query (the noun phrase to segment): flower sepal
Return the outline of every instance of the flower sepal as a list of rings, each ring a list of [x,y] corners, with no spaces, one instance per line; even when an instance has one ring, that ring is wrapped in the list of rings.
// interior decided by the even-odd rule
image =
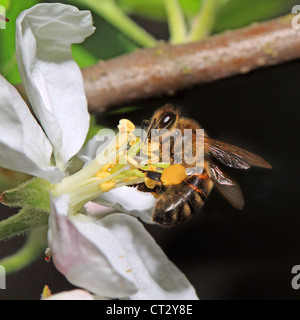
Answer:
[[[0,201],[1,203],[10,207],[18,207],[22,209],[19,212],[0,222],[0,241],[15,236],[26,233],[37,228],[48,225],[48,220],[50,209],[50,190],[52,185],[46,180],[41,178],[33,178],[27,182],[13,189],[5,191],[0,195]]]
[[[0,196],[0,202],[5,205],[11,207],[27,207],[45,211],[50,212],[50,191],[52,186],[53,185],[46,180],[41,178],[33,178],[17,187],[13,189],[4,191]]]

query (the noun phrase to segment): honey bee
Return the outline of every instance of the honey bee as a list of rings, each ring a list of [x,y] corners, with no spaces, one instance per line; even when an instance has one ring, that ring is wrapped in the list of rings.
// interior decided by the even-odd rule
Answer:
[[[160,181],[161,173],[156,171],[146,171],[146,176],[150,179],[156,182],[155,187],[150,188],[144,183],[138,184],[137,189],[143,192],[151,192],[158,200],[153,212],[152,219],[154,222],[164,227],[172,227],[181,223],[190,218],[193,214],[201,209],[205,201],[214,187],[230,202],[233,207],[242,210],[244,203],[243,196],[239,184],[227,174],[214,162],[214,158],[229,167],[240,169],[248,169],[252,166],[267,168],[271,168],[270,164],[260,157],[250,152],[235,146],[209,138],[205,132],[202,142],[203,153],[204,155],[202,173],[196,172],[187,175],[182,182],[174,185],[165,185]],[[181,134],[186,129],[192,129],[192,140],[191,147],[194,155],[197,146],[195,133],[197,129],[202,129],[198,123],[191,119],[181,117],[179,111],[170,104],[168,104],[156,111],[149,122],[149,128],[147,134],[147,138],[150,144],[150,131],[154,129],[160,130],[166,129],[170,132],[174,129],[180,130]],[[177,148],[182,148],[174,142],[169,145],[170,152],[171,166],[174,162],[174,158],[177,153]],[[182,159],[182,165],[188,170],[192,166],[184,159]],[[159,154],[161,154],[164,148],[163,139],[159,146]]]

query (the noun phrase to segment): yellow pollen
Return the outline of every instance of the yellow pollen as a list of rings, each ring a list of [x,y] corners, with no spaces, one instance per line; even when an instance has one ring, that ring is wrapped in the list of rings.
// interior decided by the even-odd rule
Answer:
[[[179,164],[174,164],[176,165],[172,165],[164,170],[162,173],[161,180],[164,185],[176,185],[182,182],[187,176],[185,167]]]
[[[42,299],[46,299],[50,297],[52,295],[51,291],[48,286],[49,285],[45,285],[43,289],[42,295]]]
[[[100,187],[102,190],[102,191],[106,192],[112,189],[113,189],[116,184],[116,182],[114,181],[108,181],[110,182],[105,182],[100,185]]]
[[[154,189],[157,184],[156,181],[153,180],[147,177],[146,177],[144,181],[145,185],[150,189]]]
[[[102,179],[110,176],[112,174],[106,171],[101,171],[103,170],[99,171],[96,173],[96,177],[100,178]]]
[[[126,119],[121,119],[119,122],[118,128],[120,132],[121,133],[125,132],[129,133],[135,130],[135,126],[130,120]]]

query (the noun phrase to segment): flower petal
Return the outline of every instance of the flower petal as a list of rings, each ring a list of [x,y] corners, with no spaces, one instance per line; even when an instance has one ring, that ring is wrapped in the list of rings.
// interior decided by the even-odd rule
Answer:
[[[125,186],[124,187],[120,187],[104,193],[100,196],[93,200],[93,202],[103,205],[107,207],[111,207],[115,208],[119,212],[124,212],[139,218],[146,223],[149,223],[153,224],[152,217],[153,210],[157,201],[151,194],[142,192],[134,188]]]
[[[6,168],[27,173],[36,176],[44,178],[52,182],[59,182],[64,174],[57,168],[51,166],[52,146],[41,128],[32,115],[28,107],[15,88],[0,75],[0,116],[1,120],[0,133],[0,166]]]
[[[64,274],[71,283],[77,286],[82,287],[100,296],[112,297],[116,298],[123,297],[127,297],[137,291],[135,283],[135,279],[130,271],[126,257],[126,253],[120,241],[109,230],[95,222],[92,218],[81,215],[77,215],[70,218],[67,216],[69,199],[68,195],[65,195],[52,200],[52,206],[49,223],[50,228],[48,235],[49,245],[52,251],[54,263],[59,271]]]
[[[77,153],[84,143],[89,126],[89,115],[87,109],[87,103],[84,91],[81,71],[73,59],[71,53],[71,43],[81,43],[88,36],[94,32],[90,11],[80,11],[75,7],[58,3],[48,4],[43,3],[35,6],[21,13],[16,22],[16,53],[21,77],[33,109],[44,129],[53,146],[57,164],[63,167],[71,157]]]
[[[184,275],[167,257],[151,236],[147,232],[138,220],[125,214],[111,214],[100,220],[102,225],[117,237],[122,243],[126,251],[126,255],[133,273],[136,278],[139,291],[129,297],[132,299],[176,299],[180,300],[191,299],[198,299],[195,290]]]

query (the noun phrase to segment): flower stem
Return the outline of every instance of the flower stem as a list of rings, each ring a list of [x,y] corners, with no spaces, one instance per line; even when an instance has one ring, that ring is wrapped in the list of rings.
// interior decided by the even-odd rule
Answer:
[[[41,228],[35,229],[30,232],[26,244],[19,251],[12,255],[1,260],[0,261],[0,265],[2,265],[7,273],[15,272],[23,268],[31,263],[46,249],[47,245],[47,227],[43,227]]]
[[[164,0],[164,3],[167,15],[169,28],[170,36],[170,42],[173,44],[179,44],[184,42],[187,33],[186,28],[185,19],[179,3],[178,4],[178,0]]]
[[[157,42],[155,38],[142,28],[138,25],[123,12],[113,1],[103,0],[73,0],[73,2],[76,2],[81,5],[86,6],[93,10],[100,15],[112,25],[122,32],[129,38],[138,44],[143,47],[154,47]]]
[[[194,19],[192,25],[191,30],[187,38],[188,42],[193,42],[201,40],[207,37],[211,32],[214,26],[217,4],[218,0],[204,0],[200,10],[199,12]]]

